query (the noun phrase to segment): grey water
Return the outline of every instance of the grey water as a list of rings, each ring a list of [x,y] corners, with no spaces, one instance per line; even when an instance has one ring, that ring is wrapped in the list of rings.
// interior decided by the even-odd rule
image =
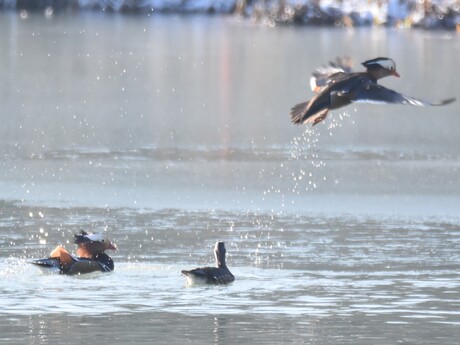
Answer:
[[[432,100],[459,96],[458,77],[460,37],[455,33],[365,28],[350,30],[332,28],[266,27],[226,17],[92,14],[56,15],[1,13],[0,18],[0,156],[0,344],[151,344],[295,343],[304,344],[454,344],[460,336],[460,144],[460,102],[440,108],[358,105],[335,111],[313,129],[290,125],[289,109],[313,96],[308,88],[310,71],[338,55],[351,55],[358,71],[360,62],[380,55],[394,58],[401,78],[384,78],[381,84],[409,95]],[[28,263],[29,259],[45,257],[57,244],[73,250],[72,235],[82,229],[107,233],[119,249],[113,255],[115,272],[73,277],[43,273]],[[187,287],[179,270],[213,264],[212,246],[218,239],[226,242],[229,266],[237,280],[229,286]]]

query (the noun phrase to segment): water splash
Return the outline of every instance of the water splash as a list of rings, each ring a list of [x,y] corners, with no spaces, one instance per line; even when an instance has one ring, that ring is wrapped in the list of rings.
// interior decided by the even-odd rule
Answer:
[[[317,176],[316,169],[320,169],[326,166],[326,162],[322,159],[318,146],[321,136],[321,132],[309,127],[301,136],[293,138],[291,142],[291,150],[289,160],[290,162],[294,162],[296,164],[288,164],[289,174],[292,178],[293,184],[291,191],[295,194],[299,194],[303,191],[309,191],[317,188],[320,180]],[[298,161],[306,162],[307,166],[298,167]]]
[[[260,175],[267,174],[274,179],[278,178],[278,183],[273,183],[268,189],[264,190],[264,197],[268,197],[271,194],[279,195],[281,199],[281,206],[284,207],[289,203],[293,204],[294,200],[291,196],[301,195],[303,193],[308,193],[320,188],[321,185],[327,181],[327,177],[325,171],[327,157],[324,150],[321,149],[321,139],[324,135],[333,136],[336,129],[340,128],[345,124],[344,120],[349,119],[351,115],[347,112],[343,112],[335,116],[329,116],[326,126],[326,132],[319,127],[309,127],[300,135],[292,139],[288,148],[288,152],[287,159],[268,171],[261,171]],[[293,183],[286,183],[288,179]]]
[[[334,116],[330,117],[330,120],[327,126],[328,132],[329,130],[329,135],[332,136],[335,129],[338,128],[342,128],[344,119],[351,119],[350,115],[347,110],[342,113],[339,113],[337,117]],[[352,124],[355,124],[354,120],[351,120]],[[356,108],[354,110],[356,113]]]

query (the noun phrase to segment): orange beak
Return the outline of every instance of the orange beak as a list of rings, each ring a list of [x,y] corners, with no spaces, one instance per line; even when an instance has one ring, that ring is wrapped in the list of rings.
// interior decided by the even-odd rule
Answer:
[[[108,245],[107,249],[109,249],[117,251],[117,247],[113,244],[110,242]]]
[[[399,78],[400,76],[400,74],[395,70],[393,73],[394,76]]]

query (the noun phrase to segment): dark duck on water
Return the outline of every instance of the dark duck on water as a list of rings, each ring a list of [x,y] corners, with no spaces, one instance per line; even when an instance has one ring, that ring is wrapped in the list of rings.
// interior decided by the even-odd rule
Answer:
[[[216,267],[210,267],[198,268],[190,270],[182,270],[181,273],[185,275],[187,279],[187,285],[204,284],[227,284],[233,282],[235,278],[226,265],[226,251],[224,242],[218,242],[215,244],[214,251],[215,259],[216,263]]]
[[[351,72],[350,64],[343,59],[338,59],[336,63],[331,63],[329,67],[318,68],[313,74],[311,81],[311,86],[316,95],[309,101],[295,105],[291,110],[291,122],[295,124],[312,124],[313,126],[324,120],[330,110],[340,108],[352,103],[359,103],[403,104],[417,106],[437,106],[449,104],[455,100],[455,98],[446,99],[439,102],[430,102],[407,96],[406,96],[382,86],[376,82],[380,79],[389,76],[400,76],[396,70],[395,62],[392,59],[384,57],[380,57],[361,63],[367,70],[364,72]]]
[[[61,246],[56,247],[51,253],[49,257],[44,259],[33,260],[32,263],[43,269],[58,269],[60,273],[69,275],[80,274],[95,272],[109,272],[114,270],[114,264],[112,259],[104,252],[109,249],[114,250],[118,249],[112,243],[101,234],[95,233],[90,234],[82,230],[81,233],[74,235],[74,242],[78,247],[76,251],[77,256],[70,254],[66,249]]]

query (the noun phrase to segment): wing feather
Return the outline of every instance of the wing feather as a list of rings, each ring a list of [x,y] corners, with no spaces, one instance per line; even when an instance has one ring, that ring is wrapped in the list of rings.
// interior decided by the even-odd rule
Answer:
[[[355,103],[366,103],[389,104],[399,104],[417,106],[440,106],[449,104],[456,100],[455,98],[451,98],[435,102],[427,101],[412,97],[404,95],[395,91],[389,89],[377,84],[367,84],[365,87],[361,88],[354,93],[351,101]]]
[[[325,87],[333,83],[342,78],[347,74],[352,73],[352,60],[348,57],[337,57],[335,61],[330,61],[328,65],[316,68],[312,75],[310,79],[310,86],[313,92],[318,93]]]

